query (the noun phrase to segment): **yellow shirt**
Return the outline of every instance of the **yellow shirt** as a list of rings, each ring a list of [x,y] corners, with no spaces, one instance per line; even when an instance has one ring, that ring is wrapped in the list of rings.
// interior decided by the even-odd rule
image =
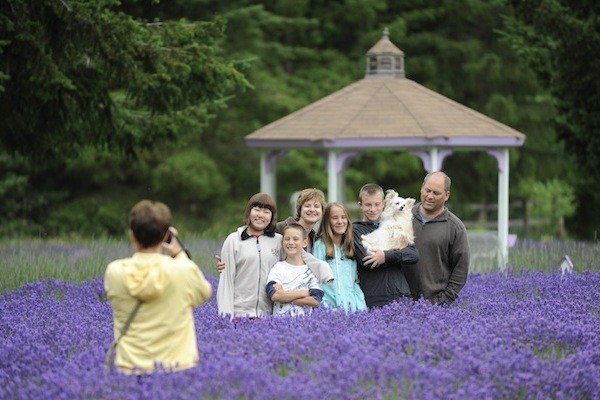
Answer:
[[[142,304],[125,335],[120,340],[117,347],[116,365],[124,372],[153,372],[156,363],[171,371],[186,369],[197,365],[199,358],[192,309],[208,301],[212,293],[212,287],[195,263],[182,252],[175,258],[158,253],[144,253],[136,252],[132,257],[114,261],[108,265],[105,275],[105,292],[113,310],[114,332],[117,339],[127,319],[139,299]]]

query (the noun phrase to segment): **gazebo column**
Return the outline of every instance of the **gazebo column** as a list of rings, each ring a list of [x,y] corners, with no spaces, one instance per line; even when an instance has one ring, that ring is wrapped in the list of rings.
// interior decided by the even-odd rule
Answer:
[[[364,152],[358,151],[345,151],[338,154],[337,158],[338,168],[337,176],[338,182],[338,202],[345,202],[345,189],[346,185],[345,178],[345,173],[349,166],[352,160],[357,156]]]
[[[440,150],[436,147],[429,149],[429,152],[425,151],[411,151],[410,153],[419,157],[422,161],[424,169],[428,172],[432,172],[442,170],[443,160],[448,156],[452,154],[452,150]]]
[[[276,172],[277,166],[281,158],[286,155],[288,151],[282,150],[272,150],[270,151],[261,151],[261,158],[260,183],[261,192],[265,192],[269,194],[274,198],[276,198]]]
[[[507,147],[499,150],[491,150],[487,152],[496,158],[498,165],[498,211],[497,220],[498,230],[498,243],[499,247],[498,254],[498,260],[500,268],[503,272],[506,268],[508,257],[508,245],[509,197],[509,151]]]
[[[345,178],[345,171],[354,157],[362,153],[357,151],[344,151],[340,152],[335,150],[330,150],[327,154],[326,161],[328,176],[328,202],[344,202]]]
[[[338,182],[337,165],[337,151],[333,150],[329,150],[327,157],[328,186],[328,202],[333,202],[338,201],[338,194],[339,186]]]

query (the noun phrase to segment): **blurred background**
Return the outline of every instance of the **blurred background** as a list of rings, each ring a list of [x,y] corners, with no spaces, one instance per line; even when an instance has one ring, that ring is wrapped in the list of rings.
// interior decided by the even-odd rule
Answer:
[[[220,239],[240,225],[247,199],[259,190],[259,151],[245,146],[243,138],[255,130],[364,77],[366,66],[365,55],[388,27],[391,41],[405,53],[405,71],[410,79],[528,135],[524,147],[510,150],[510,233],[522,238],[597,241],[600,218],[594,207],[600,203],[599,62],[598,3],[590,1],[428,0],[285,0],[263,1],[176,0],[170,1],[118,0],[4,0],[0,5],[0,236],[52,238],[125,237],[129,208],[141,198],[157,199],[170,205],[181,234]],[[496,230],[497,162],[486,153],[455,153],[444,161],[444,169],[453,180],[450,208],[474,231]],[[425,172],[418,157],[402,152],[370,152],[355,159],[347,173],[345,198],[354,201],[362,184],[373,181],[416,199]],[[292,214],[289,200],[297,190],[313,186],[327,192],[327,176],[322,157],[309,150],[294,150],[281,160],[276,176],[280,220]]]

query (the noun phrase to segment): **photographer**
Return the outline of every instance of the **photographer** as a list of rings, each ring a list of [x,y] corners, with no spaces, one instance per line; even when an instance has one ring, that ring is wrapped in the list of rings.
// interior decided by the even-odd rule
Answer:
[[[186,251],[177,237],[177,231],[171,227],[171,212],[164,203],[142,200],[133,207],[129,215],[130,237],[135,253],[131,257],[113,261],[108,265],[105,275],[105,290],[113,312],[115,342],[112,347],[116,350],[116,364],[121,371],[128,373],[141,373],[152,372],[157,364],[169,371],[183,370],[197,365],[199,358],[192,309],[206,302],[211,296],[212,288],[196,264],[189,259]],[[106,365],[111,368],[114,362],[110,350]],[[161,254],[164,249],[168,254]]]

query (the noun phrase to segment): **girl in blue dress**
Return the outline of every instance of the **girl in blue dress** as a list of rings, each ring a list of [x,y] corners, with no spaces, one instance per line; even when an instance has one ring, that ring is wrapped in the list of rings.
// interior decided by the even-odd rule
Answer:
[[[319,240],[314,244],[313,255],[317,258],[326,261],[331,267],[334,277],[334,282],[323,286],[324,294],[322,305],[328,308],[341,309],[350,312],[367,309],[364,295],[358,284],[357,264],[354,258],[353,231],[348,210],[342,203],[330,203],[325,208],[319,233]]]

